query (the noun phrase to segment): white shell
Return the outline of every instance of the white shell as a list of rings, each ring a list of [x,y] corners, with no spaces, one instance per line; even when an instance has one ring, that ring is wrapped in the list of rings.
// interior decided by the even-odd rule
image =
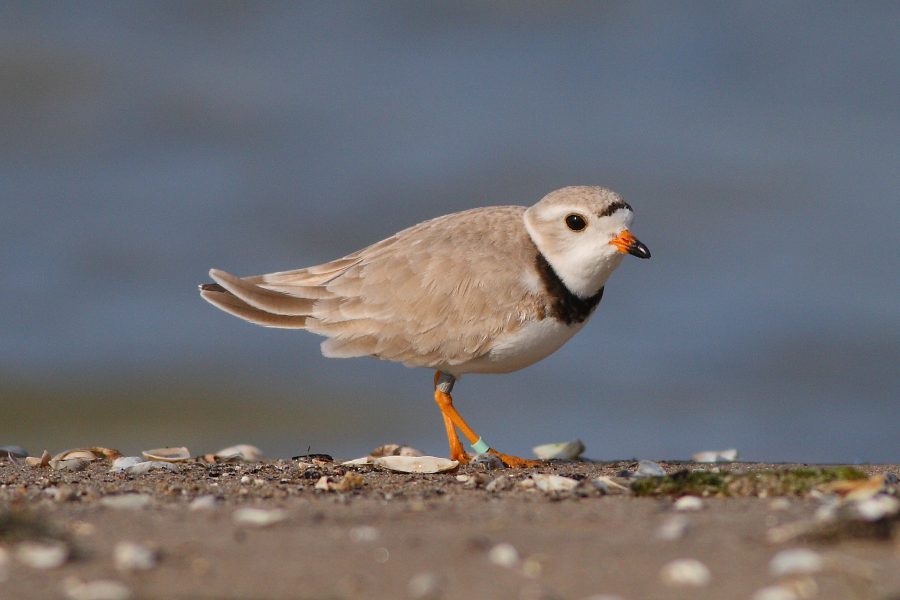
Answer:
[[[811,550],[802,548],[779,551],[771,560],[769,564],[769,568],[770,574],[776,577],[791,575],[802,575],[818,573],[824,568],[824,560],[821,555]]]
[[[687,495],[677,499],[673,504],[673,508],[678,511],[697,511],[704,508],[704,503],[699,497]]]
[[[639,460],[638,467],[634,474],[634,477],[642,478],[645,477],[662,477],[666,475],[666,471],[662,467],[662,466],[655,462],[650,460]]]
[[[342,466],[357,466],[372,465],[376,459],[371,456],[362,457],[346,461],[341,463]]]
[[[248,462],[260,461],[264,456],[262,451],[258,448],[252,445],[246,444],[239,444],[221,449],[215,453],[216,459],[220,461],[233,461],[238,460]]]
[[[554,459],[565,460],[573,460],[582,454],[585,450],[585,446],[581,440],[576,439],[572,441],[555,443],[550,443],[537,446],[532,449],[533,452],[538,458],[546,460]]]
[[[64,543],[53,543],[22,542],[16,547],[16,557],[18,561],[32,568],[39,569],[52,569],[60,567],[66,562],[69,556],[69,549]]]
[[[113,552],[113,557],[116,568],[122,571],[131,571],[150,570],[156,567],[158,563],[158,553],[152,549],[139,543],[131,542],[121,542],[115,545]]]
[[[578,485],[578,481],[574,479],[562,476],[550,474],[535,474],[530,476],[539,490],[546,492],[565,491],[569,491],[573,489]]]
[[[708,568],[701,562],[695,559],[688,558],[686,559],[678,559],[670,562],[663,566],[660,573],[661,578],[666,585],[675,586],[685,586],[700,587],[708,585],[711,580],[711,574]]]
[[[109,580],[98,580],[87,582],[83,582],[76,579],[68,579],[64,581],[64,590],[66,598],[70,600],[127,600],[132,597],[131,589],[124,584],[117,581]]]
[[[731,449],[707,451],[698,452],[692,455],[692,461],[700,463],[733,462],[738,458],[738,450],[733,448]]]
[[[450,471],[458,467],[458,461],[432,456],[385,456],[375,459],[373,464],[377,467],[384,468],[395,472],[412,473],[437,473]]]
[[[233,521],[239,525],[259,527],[266,527],[278,523],[287,519],[288,515],[286,511],[278,509],[264,509],[248,507],[235,510],[232,516]]]
[[[116,509],[133,510],[143,509],[152,503],[153,498],[148,494],[142,494],[124,493],[126,494],[112,495],[101,498],[99,502],[103,506]]]
[[[183,462],[191,459],[191,455],[189,451],[186,447],[168,447],[144,451],[143,450],[142,455],[149,460],[169,462]]]

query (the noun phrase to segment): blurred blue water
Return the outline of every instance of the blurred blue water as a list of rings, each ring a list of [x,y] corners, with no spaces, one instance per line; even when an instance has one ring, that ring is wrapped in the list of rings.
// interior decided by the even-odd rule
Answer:
[[[493,444],[522,453],[535,443],[581,437],[594,457],[684,457],[698,449],[736,446],[754,460],[899,461],[900,341],[900,45],[898,4],[728,3],[401,3],[236,3],[70,4],[4,3],[0,25],[0,271],[0,378],[30,385],[101,389],[106,378],[176,385],[185,376],[261,389],[246,401],[262,413],[296,395],[296,402],[354,415],[358,422],[296,422],[296,432],[253,430],[271,454],[290,454],[302,438],[347,455],[399,438],[442,453],[441,423],[430,399],[430,374],[370,360],[327,361],[313,335],[255,328],[215,311],[197,297],[195,286],[213,265],[242,275],[294,268],[338,257],[428,217],[485,204],[532,204],[548,191],[567,184],[603,184],[620,191],[637,210],[634,232],[653,250],[653,261],[626,261],[614,277],[593,322],[555,356],[513,376],[469,376],[456,388],[459,408]],[[0,441],[52,445],[35,424],[0,422]],[[4,405],[25,401],[7,391]]]

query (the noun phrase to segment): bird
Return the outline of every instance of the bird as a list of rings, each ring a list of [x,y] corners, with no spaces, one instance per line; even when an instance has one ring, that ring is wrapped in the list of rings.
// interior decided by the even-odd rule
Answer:
[[[461,416],[453,404],[452,391],[457,378],[470,373],[507,373],[522,369],[552,354],[584,327],[601,301],[608,278],[627,255],[650,259],[650,250],[630,232],[634,211],[615,191],[599,186],[569,186],[550,192],[532,206],[488,206],[440,216],[412,226],[367,247],[325,264],[242,278],[214,268],[208,272],[214,282],[199,285],[202,298],[227,313],[264,327],[305,330],[326,337],[320,346],[323,356],[339,358],[366,356],[434,370],[433,393],[445,425],[451,459],[466,464],[474,458],[463,449],[457,430],[466,437],[476,455],[493,454],[507,467],[533,467],[539,462],[503,453],[490,446]]]

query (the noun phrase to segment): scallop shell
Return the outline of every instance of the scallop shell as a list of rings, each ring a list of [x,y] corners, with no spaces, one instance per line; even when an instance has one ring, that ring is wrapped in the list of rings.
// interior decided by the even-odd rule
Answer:
[[[384,468],[395,472],[412,473],[437,473],[449,471],[457,468],[460,462],[439,457],[427,456],[385,456],[375,459],[373,464],[378,467]]]
[[[144,451],[141,453],[147,460],[169,462],[183,462],[191,459],[191,455],[189,451],[186,447],[168,447]]]

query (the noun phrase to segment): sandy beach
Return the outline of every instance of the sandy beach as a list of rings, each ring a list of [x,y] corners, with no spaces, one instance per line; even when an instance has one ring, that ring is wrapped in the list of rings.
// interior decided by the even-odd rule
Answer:
[[[0,598],[508,598],[541,599],[751,598],[894,599],[900,597],[900,548],[896,514],[845,524],[840,516],[826,524],[815,521],[829,502],[848,502],[831,493],[837,471],[803,465],[658,463],[671,477],[625,478],[637,468],[636,462],[552,462],[535,469],[492,469],[468,465],[439,475],[394,473],[367,466],[348,468],[319,456],[291,460],[222,464],[186,463],[140,475],[110,472],[110,460],[96,460],[77,473],[25,466],[21,461],[0,464]],[[852,473],[882,481],[878,499],[895,495],[897,465],[853,467]],[[48,546],[65,553],[56,565],[31,564]],[[687,490],[668,487],[679,481],[691,486],[699,501],[676,501]],[[778,552],[795,549],[810,550],[792,562]],[[687,472],[699,472],[705,479],[687,480]]]

